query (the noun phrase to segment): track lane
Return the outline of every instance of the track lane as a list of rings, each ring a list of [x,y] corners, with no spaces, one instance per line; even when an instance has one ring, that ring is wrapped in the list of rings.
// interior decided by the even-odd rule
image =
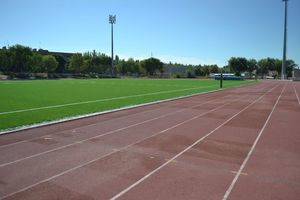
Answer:
[[[273,92],[260,101],[256,103],[242,113],[236,118],[232,120],[214,133],[182,155],[167,166],[135,187],[120,196],[114,196],[122,199],[138,199],[142,195],[144,199],[222,199],[225,191],[232,180],[238,168],[247,154],[259,130],[263,125],[276,100],[279,95],[278,91]]]
[[[111,198],[112,200],[117,199],[138,199],[139,196],[143,195],[143,199],[154,199],[158,198],[167,199],[220,199],[220,192],[225,190],[220,189],[220,184],[224,183],[224,177],[221,176],[222,172],[226,172],[227,163],[236,162],[235,157],[241,156],[245,150],[233,142],[228,144],[224,140],[230,132],[226,132],[226,137],[224,134],[223,127],[240,120],[241,116],[248,116],[249,109],[270,97],[265,97],[261,96],[261,97],[244,108],[203,137],[202,137],[182,152],[160,167],[157,168]],[[233,155],[233,158],[227,157],[232,153],[237,153],[237,155]],[[220,173],[213,169],[222,168]],[[225,168],[224,170],[224,164],[220,160],[225,161]],[[229,149],[232,147],[236,148],[233,150]],[[218,195],[219,193],[219,198],[214,198]]]
[[[298,92],[299,90],[300,91],[299,87],[300,88],[299,84],[300,85],[299,83],[294,83],[293,86],[294,91],[299,105],[300,105],[300,101],[299,92]],[[297,85],[298,87],[298,91],[297,90],[296,87],[297,89]]]
[[[273,113],[269,123],[266,127],[254,151],[246,165],[243,171],[248,174],[245,176],[240,176],[227,199],[229,199],[273,199],[280,199],[291,200],[298,199],[300,195],[300,159],[299,161],[300,147],[299,123],[300,115],[300,107],[296,96],[294,92],[294,83],[288,83],[287,87],[279,101],[278,104]]]
[[[268,116],[264,124],[260,130],[248,153],[240,167],[236,172],[236,175],[231,183],[228,188],[223,197],[223,200],[227,200],[233,188],[238,180],[238,179],[243,172],[244,169],[249,159],[256,147],[256,146],[260,139],[267,125],[268,125],[274,111],[282,95],[286,88],[286,83],[285,85],[273,106],[271,111],[270,111]]]

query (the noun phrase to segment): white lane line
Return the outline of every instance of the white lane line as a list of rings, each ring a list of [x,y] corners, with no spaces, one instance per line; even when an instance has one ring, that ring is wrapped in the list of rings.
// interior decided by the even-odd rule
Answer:
[[[225,193],[223,197],[223,200],[227,200],[230,194],[238,179],[247,163],[257,144],[260,138],[268,123],[279,101],[286,87],[286,83],[283,89],[282,89],[280,94],[277,99],[276,102],[273,107],[271,111],[268,116],[268,117],[260,131],[253,144],[251,148],[243,162],[233,180],[229,187]]]
[[[159,132],[152,135],[148,137],[142,139],[136,142],[126,146],[122,148],[120,148],[114,151],[97,158],[95,158],[95,159],[82,164],[75,167],[69,169],[58,174],[43,180],[19,190],[1,197],[0,198],[1,199],[3,199],[12,196],[16,194],[27,190],[42,183],[47,182],[58,177],[66,174],[83,167],[88,165],[92,163],[100,160],[117,152],[119,152],[137,144],[141,142],[156,136],[160,134],[164,133],[177,127],[184,124],[189,122],[193,120],[203,116],[207,114],[223,107],[236,101],[240,100],[245,97],[240,97],[242,98],[238,98],[232,102],[230,102],[223,104],[223,105],[213,109],[194,117],[182,122],[175,125]],[[276,86],[275,87],[271,89],[271,90],[275,88]]]
[[[102,99],[87,101],[78,102],[72,103],[64,104],[49,106],[39,107],[27,109],[17,110],[14,111],[0,112],[0,115],[3,115],[15,113],[25,112],[39,110],[55,108],[71,106],[83,104],[87,104],[92,103],[109,101],[113,100],[117,100],[130,98],[137,97],[147,96],[159,94],[171,93],[183,91],[192,90],[203,88],[216,87],[215,85],[211,85],[213,86],[201,87],[188,88],[177,90],[173,90],[157,92],[143,94],[139,94],[135,95],[125,96],[110,98]]]
[[[298,94],[295,87],[295,83],[293,86],[294,90],[295,93],[298,101],[299,106],[300,104],[300,102]]]
[[[16,160],[0,164],[0,167],[4,167],[8,165],[14,164],[25,160],[43,155],[49,153],[63,149],[67,148],[68,147],[73,146],[77,144],[80,144],[93,139],[102,137],[115,133],[140,125],[157,120],[162,118],[167,117],[171,115],[179,113],[189,109],[192,109],[199,106],[216,101],[218,102],[221,99],[213,99],[208,101],[207,101],[191,107],[182,109],[159,116],[159,117],[152,118],[138,123],[132,124],[128,126],[117,129],[98,135],[88,138],[81,140],[65,145],[46,151],[31,155],[32,156],[27,156]],[[226,95],[225,97],[228,96],[230,95]],[[41,137],[44,138],[45,136]]]
[[[200,142],[206,138],[220,128],[237,116],[252,105],[257,102],[262,98],[269,92],[276,88],[278,86],[275,86],[264,94],[251,103],[249,104],[237,113],[228,119],[216,128],[204,136],[199,139],[191,145],[179,153],[163,164],[140,179],[128,187],[112,197],[110,200],[114,200],[120,197],[132,189],[154,174],[167,165],[176,159],[187,151],[192,148]]]

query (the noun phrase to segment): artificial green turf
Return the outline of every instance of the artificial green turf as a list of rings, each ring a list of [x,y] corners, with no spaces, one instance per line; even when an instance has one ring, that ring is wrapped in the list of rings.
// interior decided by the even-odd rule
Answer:
[[[160,79],[94,79],[84,80],[66,79],[64,80],[45,80],[23,81],[4,81],[0,82],[0,130],[10,129],[21,126],[56,120],[68,117],[97,112],[145,103],[187,95],[219,89],[219,81],[212,80]],[[44,108],[37,110],[26,110],[42,107],[59,105],[79,102],[83,102],[104,99],[116,98],[117,97],[123,97],[125,98],[94,102],[51,108]],[[224,88],[233,87],[252,83],[249,81],[224,81]],[[24,110],[26,111],[14,113],[5,113],[6,112]],[[148,94],[158,92],[160,94]],[[140,96],[128,97],[133,95],[138,95]],[[172,91],[174,90],[182,90],[180,91]]]

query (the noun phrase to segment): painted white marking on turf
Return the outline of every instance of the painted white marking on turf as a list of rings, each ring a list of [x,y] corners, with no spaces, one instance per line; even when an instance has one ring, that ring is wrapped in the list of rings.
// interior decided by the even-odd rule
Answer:
[[[293,85],[294,91],[296,95],[298,102],[299,106],[300,104],[300,102],[298,94],[296,90],[295,85]]]
[[[230,194],[238,179],[247,163],[257,144],[261,136],[269,121],[283,93],[286,87],[286,84],[285,86],[282,90],[276,101],[276,102],[273,107],[271,111],[268,116],[268,117],[260,131],[253,144],[251,148],[243,162],[238,171],[238,173],[237,173],[229,187],[225,193],[223,197],[223,200],[227,200]]]
[[[203,88],[217,87],[215,85],[211,85],[213,86],[201,87],[188,88],[177,90],[173,90],[156,92],[150,93],[133,95],[117,97],[102,99],[87,101],[70,103],[57,105],[40,107],[33,108],[27,109],[18,110],[12,111],[0,112],[0,115],[3,115],[16,113],[32,111],[39,110],[55,108],[71,106],[83,104],[87,104],[92,103],[109,101],[113,100],[128,99],[126,98],[140,97],[154,95],[159,94],[172,93],[182,91],[193,90]]]
[[[148,139],[156,136],[160,134],[164,133],[181,125],[200,117],[205,115],[218,109],[219,109],[227,104],[229,104],[239,100],[243,98],[244,97],[240,98],[239,98],[232,102],[230,102],[223,104],[223,105],[213,109],[194,117],[182,122],[175,125],[157,133],[150,136],[142,139],[136,142],[119,149],[118,149],[93,160],[87,162],[77,166],[53,176],[43,180],[19,190],[4,196],[0,198],[6,198],[12,196],[16,194],[27,190],[33,187],[51,180],[68,173],[88,165],[92,163],[102,159],[117,152],[119,152],[128,148],[139,143]],[[273,89],[276,87],[277,87],[276,85]]]
[[[128,126],[113,130],[105,133],[81,140],[65,145],[46,151],[35,154],[28,156],[12,161],[5,163],[0,164],[0,167],[4,167],[21,161],[39,156],[59,150],[69,147],[74,145],[83,143],[92,139],[103,137],[108,135],[122,131],[127,129],[130,128],[143,124],[156,120],[175,114],[182,112],[189,109],[192,109],[199,106],[216,101],[219,101],[219,99],[212,99],[214,100],[209,100],[204,102],[197,105],[192,106],[188,108],[180,109],[176,111],[171,112],[163,115],[158,116],[160,117],[155,117],[138,123],[132,124]],[[50,139],[42,135],[42,137],[39,137],[45,139],[45,140]],[[226,95],[225,97],[228,96],[230,95]]]
[[[202,137],[182,151],[160,166],[143,177],[128,187],[112,197],[110,200],[114,200],[120,197],[126,193],[130,190],[135,187],[146,179],[170,163],[174,160],[176,159],[187,151],[194,147],[196,145],[210,135],[223,126],[237,116],[252,105],[257,102],[262,98],[269,92],[278,86],[275,86],[263,95],[251,103],[249,104],[237,113],[228,119],[216,128],[204,136]]]
[[[253,85],[257,83],[258,82],[253,82],[251,83],[247,83],[242,85],[236,86],[229,88],[218,89],[206,92],[202,92],[196,93],[190,95],[186,95],[173,98],[171,98],[163,100],[153,101],[148,103],[140,104],[129,106],[121,107],[121,108],[104,111],[91,113],[87,114],[63,118],[58,120],[48,121],[40,123],[28,125],[21,126],[7,129],[0,131],[0,135],[5,134],[16,132],[29,129],[56,124],[64,122],[76,120],[84,118],[91,117],[98,115],[110,113],[129,109],[151,105],[160,103],[165,102],[186,98],[199,95],[204,94],[212,93],[228,89],[231,89],[240,87],[240,88]],[[227,84],[227,86],[230,86],[234,84],[232,84]]]

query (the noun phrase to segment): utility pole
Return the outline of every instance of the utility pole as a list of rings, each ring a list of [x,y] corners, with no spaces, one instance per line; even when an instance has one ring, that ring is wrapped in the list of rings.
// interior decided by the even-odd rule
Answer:
[[[288,0],[281,0],[284,2],[285,6],[284,23],[284,36],[283,53],[282,68],[281,73],[281,80],[287,79],[286,78],[286,51],[287,35],[287,6]]]
[[[116,15],[109,15],[109,22],[111,25],[111,76],[114,77],[114,56],[113,41],[113,26],[116,22]]]

